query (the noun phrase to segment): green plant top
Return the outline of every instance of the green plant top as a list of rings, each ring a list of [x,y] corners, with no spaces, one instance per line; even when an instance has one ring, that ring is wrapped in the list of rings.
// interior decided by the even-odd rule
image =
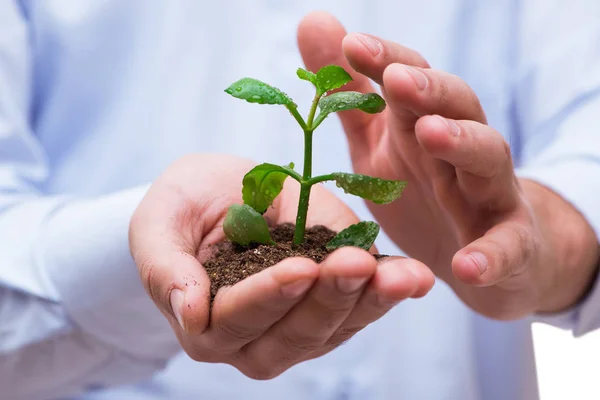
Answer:
[[[255,167],[244,176],[242,183],[242,191],[243,205],[233,204],[229,209],[223,226],[226,237],[231,241],[245,246],[252,243],[273,244],[266,222],[262,216],[282,190],[285,179],[289,176],[300,183],[300,191],[294,238],[295,245],[301,244],[304,239],[311,187],[315,184],[326,181],[333,181],[347,193],[355,195],[378,204],[387,204],[399,198],[406,186],[406,181],[385,180],[364,175],[339,172],[312,177],[312,134],[330,114],[341,111],[356,109],[373,114],[382,112],[386,106],[385,100],[376,93],[363,93],[348,91],[330,92],[341,88],[353,79],[341,66],[329,65],[314,73],[301,68],[297,69],[297,76],[301,79],[312,83],[315,88],[315,94],[306,121],[298,111],[298,106],[287,94],[276,88],[253,78],[241,78],[224,91],[232,96],[252,103],[282,105],[286,107],[304,132],[304,162],[302,175],[295,171],[293,162],[286,166],[264,163]],[[360,222],[341,231],[326,246],[331,250],[345,246],[354,246],[368,250],[373,244],[380,230],[379,225],[374,222]]]

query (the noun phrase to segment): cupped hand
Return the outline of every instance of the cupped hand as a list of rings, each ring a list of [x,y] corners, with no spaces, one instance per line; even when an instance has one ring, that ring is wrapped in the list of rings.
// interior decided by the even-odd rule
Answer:
[[[501,319],[519,318],[533,312],[558,311],[573,304],[584,294],[594,270],[592,251],[577,256],[582,270],[576,275],[561,271],[567,264],[559,265],[565,243],[557,238],[541,210],[563,210],[569,215],[564,229],[570,229],[575,237],[585,239],[589,249],[595,249],[592,231],[583,220],[583,229],[573,229],[583,218],[559,196],[535,183],[517,179],[512,163],[510,147],[500,134],[486,123],[486,116],[474,91],[457,76],[431,68],[420,54],[399,44],[369,35],[347,34],[341,24],[328,13],[312,13],[301,22],[298,32],[298,44],[307,68],[314,71],[325,65],[336,64],[347,68],[354,79],[344,90],[374,92],[370,80],[378,83],[387,102],[387,108],[382,114],[372,115],[349,110],[339,114],[348,139],[355,172],[391,179],[405,179],[409,184],[400,200],[385,206],[369,204],[370,209],[385,231],[408,255],[425,263],[441,278],[472,308],[490,317]],[[566,286],[559,281],[569,274]]]
[[[325,354],[383,315],[397,303],[407,298],[423,296],[433,286],[434,276],[423,264],[410,259],[392,258],[379,264],[365,251],[355,248],[342,248],[331,254],[319,265],[309,259],[291,258],[218,292],[211,309],[209,303],[210,282],[201,264],[203,249],[224,239],[222,225],[228,206],[241,202],[241,184],[243,175],[254,166],[250,161],[223,155],[191,155],[178,160],[153,184],[133,216],[130,226],[130,246],[142,280],[149,294],[171,324],[184,350],[193,360],[231,364],[248,376],[258,379],[272,378],[299,362]],[[340,230],[358,221],[355,215],[334,196],[321,187],[314,186],[312,193],[307,225],[324,225],[334,230]],[[266,215],[272,224],[295,221],[299,189],[295,181],[288,179],[281,194]]]

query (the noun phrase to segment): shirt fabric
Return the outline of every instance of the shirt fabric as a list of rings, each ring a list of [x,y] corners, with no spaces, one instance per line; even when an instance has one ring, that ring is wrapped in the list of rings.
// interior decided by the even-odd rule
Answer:
[[[424,299],[406,301],[327,356],[300,364],[271,381],[253,381],[227,365],[195,363],[182,352],[170,327],[144,291],[129,251],[127,235],[129,219],[150,183],[172,162],[188,152],[225,152],[272,163],[300,162],[303,136],[284,108],[252,105],[227,96],[222,90],[244,75],[271,82],[292,96],[302,109],[312,98],[310,85],[294,77],[301,60],[296,47],[296,27],[301,17],[314,8],[334,12],[350,31],[370,32],[420,51],[433,67],[457,74],[475,89],[493,126],[509,140],[519,175],[541,182],[567,198],[600,233],[600,187],[600,2],[593,0],[487,0],[368,1],[364,0],[243,1],[131,0],[1,0],[0,5],[0,399],[383,399],[530,400],[538,397],[529,320],[497,323],[471,312],[441,280]],[[314,173],[352,170],[341,125],[330,117],[315,134]],[[600,326],[600,290],[594,289],[582,304],[561,315],[543,316],[547,320],[581,335]],[[338,192],[364,220],[371,217],[362,201]],[[400,253],[383,234],[376,243],[383,253]]]

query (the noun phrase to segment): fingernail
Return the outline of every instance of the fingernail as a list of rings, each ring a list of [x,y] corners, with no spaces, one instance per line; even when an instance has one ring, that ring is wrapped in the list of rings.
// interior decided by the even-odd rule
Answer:
[[[382,47],[381,43],[372,37],[367,35],[361,34],[357,34],[356,36],[359,41],[365,46],[372,55],[372,56],[376,56],[381,52],[382,48]]]
[[[170,301],[172,310],[174,314],[182,329],[186,330],[185,329],[184,323],[182,315],[184,306],[185,299],[185,295],[183,291],[178,289],[172,289],[170,296]]]
[[[488,268],[488,262],[487,258],[484,254],[477,252],[473,252],[475,253],[470,253],[469,256],[476,265],[479,270],[480,274],[483,274]]]
[[[299,297],[305,293],[309,289],[313,282],[312,279],[307,278],[282,286],[280,290],[283,296],[292,299]]]
[[[356,291],[360,288],[367,282],[368,278],[362,277],[351,278],[345,277],[337,277],[336,281],[338,289],[342,292],[348,294],[352,293]]]
[[[423,72],[418,69],[408,66],[404,65],[404,67],[409,74],[410,74],[418,89],[422,91],[426,89],[428,85],[428,80],[426,76]]]
[[[454,137],[459,136],[460,132],[460,128],[458,124],[454,121],[450,119],[445,119],[447,118],[439,117],[442,118],[448,127],[449,131],[450,131],[451,135],[456,136]]]

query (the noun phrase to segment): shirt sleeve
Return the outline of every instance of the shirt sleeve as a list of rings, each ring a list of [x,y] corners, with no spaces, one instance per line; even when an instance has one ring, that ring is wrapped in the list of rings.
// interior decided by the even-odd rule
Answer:
[[[84,391],[88,388],[136,382],[160,369],[180,348],[171,327],[146,294],[129,251],[128,230],[130,217],[147,190],[144,186],[97,198],[79,198],[71,196],[49,196],[43,191],[44,184],[51,172],[43,148],[32,131],[29,121],[30,60],[27,23],[15,1],[0,2],[0,137],[0,386],[3,398],[60,398]]]
[[[576,0],[567,4],[559,0],[528,0],[521,3],[519,22],[518,76],[515,86],[517,117],[521,143],[517,176],[536,181],[555,191],[576,208],[589,222],[596,234],[600,238],[600,122],[600,3],[592,0]],[[600,282],[595,282],[593,289],[583,302],[564,313],[553,315],[535,316],[535,320],[572,330],[577,337],[600,327]]]

